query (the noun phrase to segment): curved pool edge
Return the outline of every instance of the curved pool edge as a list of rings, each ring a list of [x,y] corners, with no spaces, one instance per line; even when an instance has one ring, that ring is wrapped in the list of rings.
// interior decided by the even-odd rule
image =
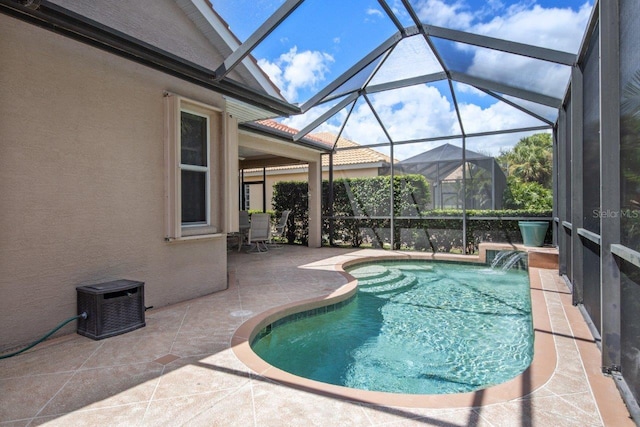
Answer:
[[[328,295],[296,302],[273,308],[257,315],[244,322],[235,332],[231,341],[231,347],[237,358],[258,375],[287,386],[315,393],[347,400],[377,405],[401,407],[448,409],[453,408],[474,407],[516,400],[531,393],[548,382],[556,369],[557,357],[554,339],[551,333],[551,325],[538,268],[530,267],[529,272],[533,330],[534,330],[534,353],[532,363],[523,373],[504,383],[467,393],[432,395],[406,394],[360,390],[321,382],[297,376],[270,365],[252,351],[250,344],[262,328],[288,315],[344,301],[354,295],[357,290],[357,280],[344,270],[347,266],[374,261],[412,259],[465,261],[470,262],[479,262],[477,257],[459,255],[434,257],[434,255],[397,253],[393,255],[386,254],[379,256],[371,255],[337,261],[334,267],[335,271],[347,278],[347,283]]]

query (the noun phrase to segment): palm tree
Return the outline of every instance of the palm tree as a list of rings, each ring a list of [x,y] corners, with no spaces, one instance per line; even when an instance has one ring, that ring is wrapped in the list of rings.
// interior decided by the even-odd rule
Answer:
[[[551,188],[552,180],[552,142],[551,135],[547,133],[542,133],[523,138],[515,145],[513,149],[503,154],[500,162],[508,164],[508,174],[515,177],[522,182],[536,182],[546,188]]]

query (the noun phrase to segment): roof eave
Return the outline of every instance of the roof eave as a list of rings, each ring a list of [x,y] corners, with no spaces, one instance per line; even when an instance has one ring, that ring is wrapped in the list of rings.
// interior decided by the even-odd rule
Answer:
[[[177,1],[181,7],[188,4],[191,13],[188,13],[189,18],[197,24],[195,16],[202,18],[217,34],[229,50],[229,52],[234,52],[241,46],[241,42],[230,29],[228,25],[224,20],[214,9],[211,3],[205,0],[191,0]],[[285,101],[279,89],[259,66],[253,56],[251,55],[241,61],[242,65],[263,89],[270,95]],[[197,12],[196,16],[193,12]]]
[[[301,113],[300,108],[280,99],[258,91],[227,78],[216,81],[214,71],[193,63],[126,34],[45,0],[41,0],[33,7],[24,6],[18,0],[0,0],[0,12],[18,19],[125,58],[227,96],[231,97],[282,116],[287,116]]]
[[[239,123],[239,129],[253,133],[271,137],[296,145],[298,145],[313,149],[322,153],[329,153],[333,150],[320,142],[315,141],[308,138],[302,138],[298,140],[294,140],[294,135],[271,127],[252,122]]]

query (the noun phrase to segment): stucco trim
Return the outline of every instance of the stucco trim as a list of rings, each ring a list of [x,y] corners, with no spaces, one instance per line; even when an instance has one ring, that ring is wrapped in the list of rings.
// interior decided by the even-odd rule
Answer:
[[[165,237],[165,242],[170,243],[186,243],[194,241],[213,240],[222,238],[226,237],[226,233],[216,233],[214,234],[194,235],[190,236],[176,237],[177,238],[169,237]]]

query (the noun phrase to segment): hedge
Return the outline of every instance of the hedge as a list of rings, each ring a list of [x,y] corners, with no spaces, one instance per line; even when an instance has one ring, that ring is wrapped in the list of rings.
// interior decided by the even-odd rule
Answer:
[[[389,176],[367,178],[338,179],[334,181],[334,203],[332,213],[328,205],[329,185],[327,180],[323,182],[322,214],[323,218],[323,234],[326,243],[349,245],[356,248],[365,245],[384,248],[390,241],[390,223]],[[404,175],[394,177],[395,249],[407,249],[440,252],[462,252],[462,210],[425,210],[430,201],[429,186],[423,175]],[[517,243],[522,241],[517,222],[518,218],[550,218],[553,212],[546,210],[467,210],[467,253],[476,252],[479,243],[489,241]],[[278,214],[286,209],[290,209],[289,225],[286,236],[289,243],[307,244],[308,240],[308,186],[305,181],[278,182],[274,187],[274,208]],[[551,226],[547,235],[547,242],[551,241]],[[333,235],[329,236],[332,227]]]

